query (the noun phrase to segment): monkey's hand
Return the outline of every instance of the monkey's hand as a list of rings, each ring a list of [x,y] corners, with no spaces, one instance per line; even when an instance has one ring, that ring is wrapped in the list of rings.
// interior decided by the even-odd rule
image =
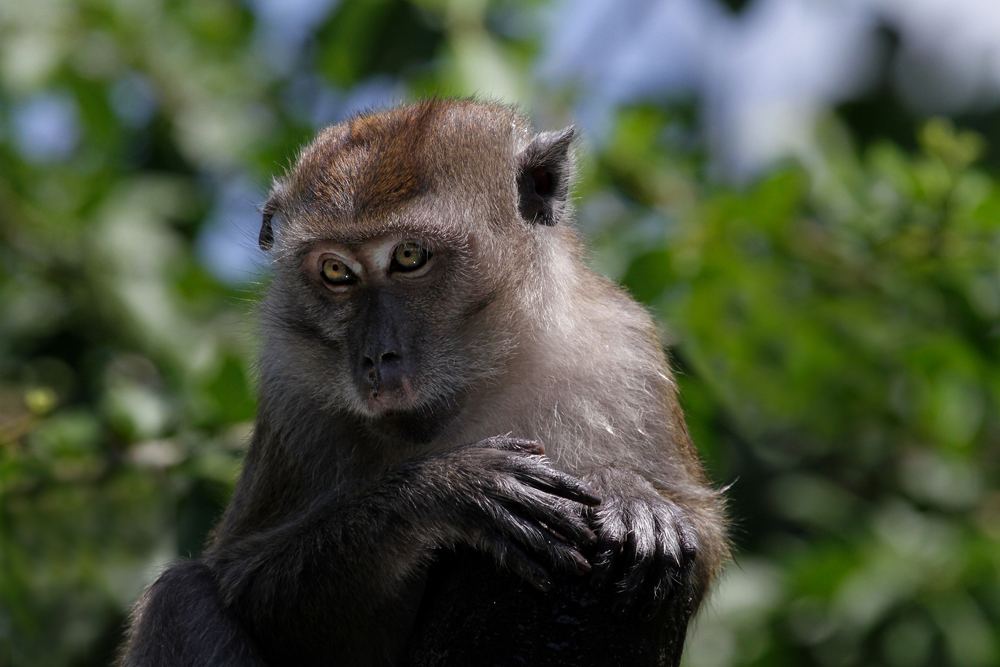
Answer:
[[[438,462],[447,466],[449,498],[443,498],[441,506],[455,534],[454,541],[465,543],[490,554],[500,563],[542,591],[550,590],[554,582],[546,566],[583,575],[590,572],[591,566],[579,549],[596,543],[597,538],[583,520],[582,508],[600,505],[601,499],[582,481],[549,465],[543,457],[544,449],[536,442],[504,437],[493,437],[443,454]]]
[[[592,561],[593,567],[592,582],[597,586],[613,585],[616,593],[616,611],[621,613],[634,608],[647,617],[653,616],[670,597],[691,597],[693,589],[693,569],[699,542],[697,534],[682,507],[659,494],[651,484],[640,476],[629,471],[602,469],[584,477],[602,494],[603,502],[599,507],[590,508],[585,512],[598,538]]]

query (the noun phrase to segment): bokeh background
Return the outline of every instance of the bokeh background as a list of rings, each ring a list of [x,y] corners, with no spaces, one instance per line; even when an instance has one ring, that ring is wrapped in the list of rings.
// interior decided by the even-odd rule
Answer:
[[[131,603],[169,559],[197,555],[231,491],[253,415],[254,304],[268,271],[254,244],[267,185],[318,128],[364,108],[429,95],[474,95],[518,104],[544,130],[576,122],[583,132],[577,205],[580,228],[593,242],[592,262],[654,310],[672,347],[690,425],[715,481],[729,487],[736,557],[694,627],[685,660],[688,667],[870,665],[892,667],[1000,665],[1000,62],[1000,7],[995,0],[369,0],[0,0],[0,666],[86,666],[110,664]]]

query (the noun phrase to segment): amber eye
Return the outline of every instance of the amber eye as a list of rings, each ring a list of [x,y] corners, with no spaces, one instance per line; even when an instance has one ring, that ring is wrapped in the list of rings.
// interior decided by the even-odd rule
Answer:
[[[355,277],[344,261],[334,257],[328,257],[322,260],[320,267],[323,280],[330,285],[344,285],[349,284],[355,281]]]
[[[398,271],[413,271],[423,266],[427,261],[429,257],[428,251],[416,242],[409,241],[403,243],[396,247],[393,253],[393,268]]]

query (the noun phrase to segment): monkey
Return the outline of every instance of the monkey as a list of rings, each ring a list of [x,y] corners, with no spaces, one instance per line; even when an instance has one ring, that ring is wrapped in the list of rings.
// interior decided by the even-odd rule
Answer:
[[[263,211],[259,240],[274,273],[258,309],[263,342],[258,364],[259,402],[254,427],[233,496],[200,559],[173,564],[143,595],[134,612],[120,665],[371,666],[507,664],[676,665],[689,619],[728,556],[722,494],[709,483],[685,425],[676,385],[651,316],[622,289],[588,268],[572,220],[570,189],[574,176],[574,128],[535,134],[515,108],[479,101],[434,99],[359,114],[321,131],[273,185]]]

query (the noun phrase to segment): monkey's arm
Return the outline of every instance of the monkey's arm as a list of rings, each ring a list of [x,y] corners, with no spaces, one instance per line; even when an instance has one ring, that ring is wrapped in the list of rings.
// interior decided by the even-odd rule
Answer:
[[[372,636],[372,628],[394,617],[403,588],[423,571],[433,549],[464,544],[489,553],[492,557],[542,590],[552,585],[546,565],[565,571],[586,572],[590,567],[574,546],[592,543],[595,537],[570,504],[594,505],[600,501],[580,481],[545,464],[536,444],[500,437],[447,452],[415,459],[383,477],[365,491],[346,498],[332,494],[317,501],[308,511],[272,529],[229,540],[221,539],[206,559],[216,575],[223,606],[239,617],[267,653],[310,650],[309,654],[298,656],[301,664],[342,655],[343,646],[358,646],[357,636]]]
[[[602,496],[602,505],[585,510],[600,541],[585,551],[594,565],[594,578],[562,577],[553,594],[538,593],[523,585],[510,573],[496,571],[492,561],[462,549],[434,563],[421,610],[404,663],[408,667],[447,667],[451,665],[528,664],[538,667],[628,665],[638,667],[678,667],[688,624],[723,553],[718,494],[695,477],[682,476],[659,490],[639,473],[618,465],[607,465],[582,475]]]
[[[115,664],[121,667],[198,667],[204,665],[224,665],[234,667],[268,667],[258,649],[239,620],[222,605],[214,575],[204,563],[190,561],[176,564],[164,573],[142,597],[136,607],[132,626],[120,660]]]

